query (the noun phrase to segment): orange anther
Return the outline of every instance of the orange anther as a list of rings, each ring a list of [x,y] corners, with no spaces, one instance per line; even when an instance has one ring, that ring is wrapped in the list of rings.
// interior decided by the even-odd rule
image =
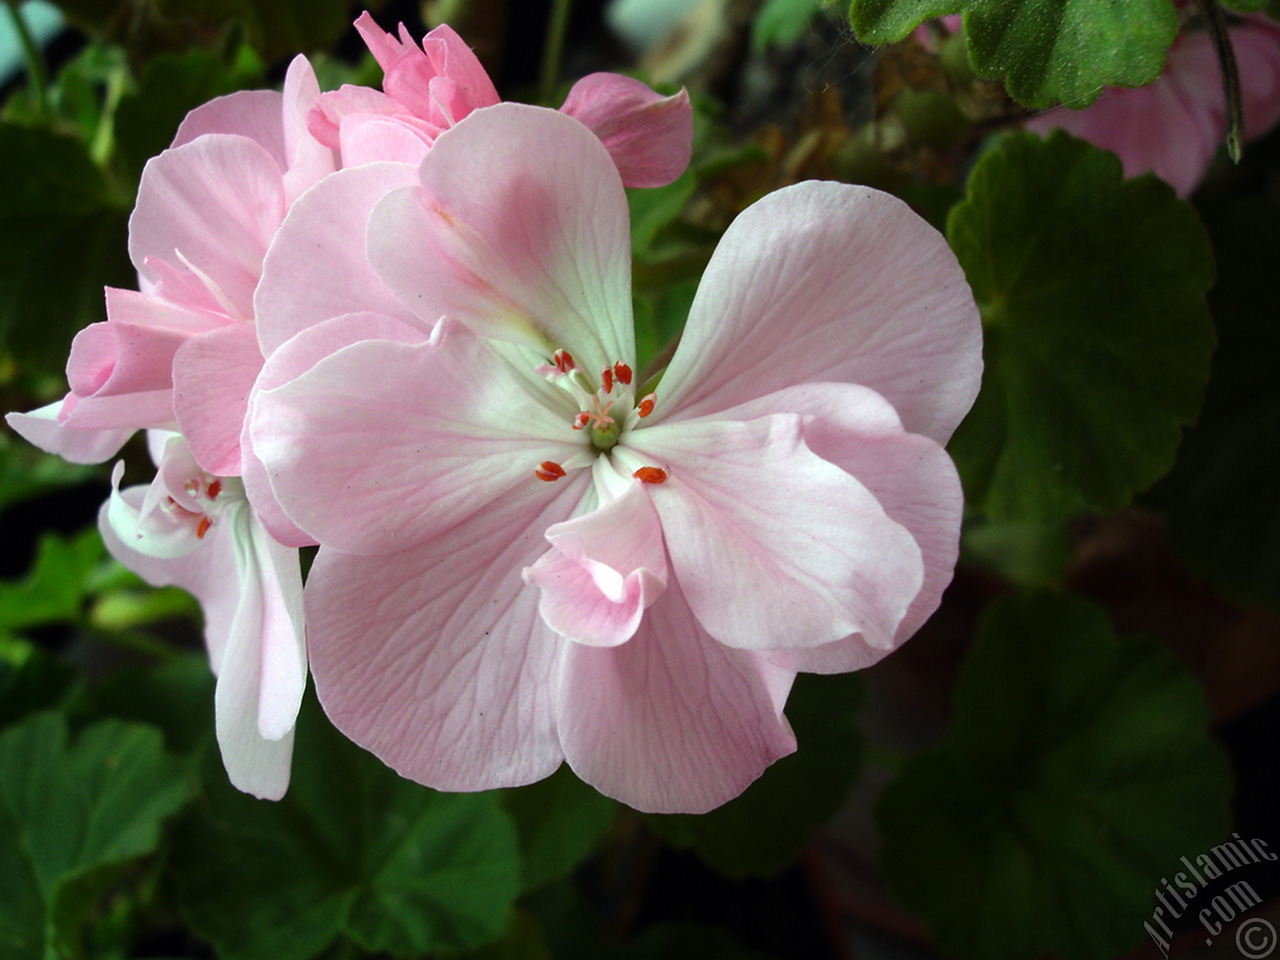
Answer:
[[[644,418],[650,415],[653,411],[656,400],[656,394],[650,393],[640,400],[638,407],[638,411],[639,417]]]
[[[582,410],[576,417],[573,423],[573,429],[578,430],[584,429],[590,423],[591,415],[587,412]]]
[[[630,385],[633,378],[632,369],[627,365],[619,361],[614,364],[613,369],[614,375],[618,381],[624,385]]]
[[[668,475],[663,469],[656,467],[641,467],[634,472],[633,476],[644,483],[651,484],[661,484],[667,480]]]
[[[602,377],[603,389],[606,394],[610,393],[613,388],[613,371],[609,368],[605,368],[602,372]]]
[[[567,373],[575,369],[576,365],[574,359],[568,351],[562,349],[558,349],[553,356],[553,362],[557,370],[561,373]]]
[[[557,463],[550,461],[543,461],[535,471],[535,475],[543,481],[552,482],[564,476],[566,472],[562,466]]]
[[[203,539],[212,524],[211,518],[204,516],[200,521],[197,527],[196,533],[197,539]]]
[[[222,484],[220,479],[214,479],[209,485],[207,489],[208,498],[212,500],[217,498],[222,489]]]

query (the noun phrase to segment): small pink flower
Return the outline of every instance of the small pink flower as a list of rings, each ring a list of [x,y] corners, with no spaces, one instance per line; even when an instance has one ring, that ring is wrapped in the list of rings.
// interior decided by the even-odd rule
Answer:
[[[153,446],[161,449],[154,483],[119,491],[123,462],[113,471],[113,493],[100,512],[99,525],[105,544],[116,559],[154,586],[175,584],[193,593],[206,616],[205,638],[211,666],[217,678],[215,697],[216,736],[229,778],[237,788],[263,798],[279,799],[287,790],[295,720],[305,686],[307,672],[302,623],[302,586],[297,552],[278,544],[259,523],[237,478],[211,476],[197,464],[180,436],[161,434]]]
[[[587,783],[642,810],[701,812],[727,801],[796,744],[781,710],[796,671],[839,672],[867,666],[906,640],[936,606],[955,562],[962,498],[955,470],[941,446],[972,403],[981,377],[979,316],[961,270],[942,237],[898,200],[866,188],[813,181],[770,194],[734,221],[707,268],[679,350],[657,387],[641,385],[635,368],[627,204],[617,167],[589,130],[549,110],[505,104],[480,110],[438,137],[414,181],[373,204],[367,230],[369,268],[400,301],[387,313],[361,314],[343,297],[327,322],[303,328],[270,355],[254,395],[249,432],[284,512],[322,546],[306,588],[309,646],[318,694],[337,727],[406,776],[440,789],[471,790],[533,782],[567,761]]]
[[[346,168],[386,159],[417,164],[438,136],[475,110],[499,103],[499,97],[482,65],[462,39],[446,24],[434,28],[417,47],[402,23],[397,38],[383,32],[367,12],[356,20],[356,27],[384,72],[384,92],[349,85],[322,96],[308,119],[315,138],[340,152]],[[614,158],[627,187],[658,187],[674,181],[689,165],[692,136],[692,111],[686,92],[664,98],[639,81],[617,74],[596,72],[575,83],[561,110],[594,130]]]
[[[1154,83],[1134,89],[1107,87],[1092,105],[1079,111],[1061,107],[1027,120],[1027,128],[1042,135],[1059,128],[1117,154],[1123,162],[1126,177],[1152,171],[1186,197],[1199,185],[1226,134],[1226,103],[1219,63],[1209,33],[1200,31],[1181,35],[1168,52],[1165,70]],[[1229,29],[1240,75],[1244,126],[1247,141],[1263,136],[1280,120],[1280,26],[1259,15]]]

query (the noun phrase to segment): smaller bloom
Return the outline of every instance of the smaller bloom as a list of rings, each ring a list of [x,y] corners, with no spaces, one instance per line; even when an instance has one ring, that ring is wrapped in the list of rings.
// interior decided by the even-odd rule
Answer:
[[[382,92],[350,84],[321,96],[309,119],[310,130],[318,140],[341,153],[344,167],[379,161],[419,162],[438,136],[474,111],[501,102],[483,66],[462,39],[447,24],[434,28],[417,47],[402,23],[397,38],[381,30],[366,11],[354,24],[385,73]],[[627,187],[658,187],[674,181],[687,167],[691,157],[692,111],[686,91],[665,98],[638,80],[611,73],[594,73],[575,84],[560,111],[581,121],[600,138],[613,158]]]
[[[1152,84],[1137,88],[1107,87],[1093,104],[1078,111],[1063,106],[1027,120],[1027,128],[1042,135],[1058,128],[1119,155],[1128,178],[1151,170],[1185,198],[1200,184],[1225,136],[1227,108],[1219,63],[1210,34],[1204,31],[1182,34],[1169,50],[1164,71]],[[1268,132],[1280,118],[1280,26],[1259,15],[1228,29],[1240,74],[1245,139],[1254,140]]]
[[[215,707],[216,737],[230,781],[239,789],[265,799],[280,799],[288,787],[294,726],[306,682],[307,670],[302,621],[302,585],[297,551],[280,545],[267,533],[250,507],[238,478],[213,476],[200,467],[180,435],[153,433],[153,452],[160,452],[156,477],[150,485],[118,489],[124,466],[118,462],[113,472],[113,492],[99,513],[99,528],[110,554],[153,586],[177,585],[194,594],[205,615],[205,640],[212,670],[216,676]]]

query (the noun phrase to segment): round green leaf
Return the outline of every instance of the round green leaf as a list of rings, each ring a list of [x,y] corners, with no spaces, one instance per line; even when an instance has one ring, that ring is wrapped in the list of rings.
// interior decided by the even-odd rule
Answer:
[[[1137,944],[1146,936],[1142,923],[1151,916],[1153,891],[1179,858],[1206,851],[1229,835],[1231,779],[1228,756],[1207,732],[1209,710],[1196,680],[1165,648],[1151,641],[1116,636],[1104,612],[1079,598],[1042,596],[1000,600],[987,612],[956,689],[954,723],[940,744],[916,756],[883,794],[876,811],[884,840],[882,859],[886,878],[900,900],[927,923],[941,948],[958,957],[994,960],[1040,956],[1106,958]]]
[[[1170,0],[851,0],[851,23],[860,39],[871,44],[900,41],[924,20],[963,10],[968,57],[979,76],[1003,79],[1011,96],[1029,107],[1046,108],[1061,103],[1078,108],[1091,104],[1106,85],[1133,87],[1152,83],[1164,68],[1165,52],[1178,34],[1178,18]]]
[[[215,756],[205,770],[206,798],[181,825],[175,842],[175,867],[181,904],[195,931],[215,944],[222,960],[299,960],[313,957],[342,935],[370,951],[415,956],[433,952],[471,949],[501,938],[521,883],[516,831],[497,793],[441,794],[404,779],[339,735],[309,698],[298,721],[290,791],[279,803],[258,800],[231,789]]]
[[[600,794],[577,778],[566,764],[554,774],[539,782],[503,792],[503,805],[515,822],[521,851],[523,885],[527,890],[565,876],[587,857],[612,824],[617,810],[616,802]]]
[[[1029,133],[1004,137],[981,159],[971,175],[967,198],[949,214],[947,234],[980,306],[985,334],[985,373],[981,394],[949,446],[964,481],[968,502],[992,518],[1053,522],[1082,507],[1107,512],[1117,510],[1171,468],[1183,426],[1194,420],[1208,375],[1214,335],[1204,295],[1213,282],[1214,266],[1208,239],[1193,208],[1153,175],[1124,181],[1118,157],[1057,131],[1044,141]]]

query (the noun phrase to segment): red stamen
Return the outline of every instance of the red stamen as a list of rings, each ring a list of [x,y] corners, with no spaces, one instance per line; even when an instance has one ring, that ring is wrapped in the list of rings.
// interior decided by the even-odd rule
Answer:
[[[631,385],[633,377],[631,368],[620,361],[614,364],[613,368],[613,372],[617,380],[624,385]]]
[[[656,394],[650,393],[640,400],[638,407],[638,413],[640,418],[644,418],[650,415],[653,411],[656,400]]]
[[[663,469],[656,467],[641,467],[634,472],[633,476],[644,483],[651,484],[661,484],[667,480],[668,475]]]
[[[584,429],[589,424],[591,417],[590,413],[583,411],[578,414],[573,423],[573,429],[578,430]]]
[[[566,472],[562,466],[557,463],[550,461],[543,461],[535,471],[535,475],[540,479],[547,482],[552,482],[566,475]]]
[[[214,479],[209,485],[207,491],[208,498],[212,500],[217,498],[223,488],[220,479]]]
[[[196,533],[197,539],[203,539],[212,524],[211,518],[204,516],[200,521],[197,527]]]
[[[562,374],[567,373],[575,369],[576,365],[574,359],[568,351],[562,349],[558,349],[553,356],[553,362],[557,370]]]
[[[605,368],[602,372],[603,391],[607,394],[613,390],[613,371],[609,368]]]

